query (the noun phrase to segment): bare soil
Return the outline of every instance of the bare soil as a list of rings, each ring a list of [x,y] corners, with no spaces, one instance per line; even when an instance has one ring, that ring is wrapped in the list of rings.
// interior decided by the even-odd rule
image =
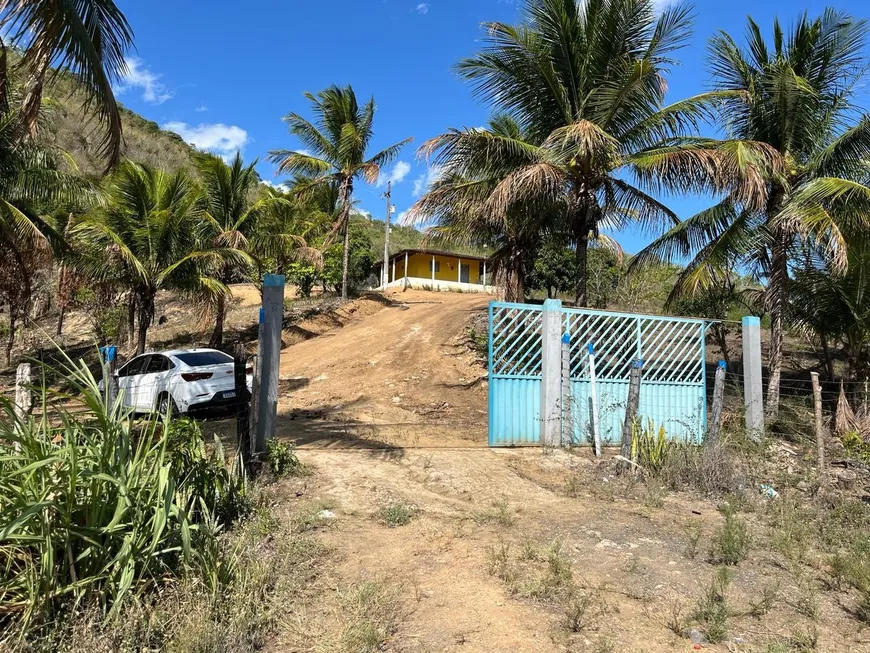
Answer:
[[[316,318],[308,327],[320,333],[283,350],[277,436],[297,444],[299,459],[314,471],[301,487],[296,483],[279,501],[314,501],[332,510],[321,537],[333,552],[329,583],[306,608],[313,614],[335,604],[337,588],[376,578],[398,589],[405,607],[401,621],[379,650],[417,652],[693,651],[699,648],[687,637],[696,609],[718,569],[708,558],[713,536],[723,523],[720,503],[686,492],[671,492],[630,476],[615,477],[612,452],[599,462],[586,451],[544,452],[540,449],[493,450],[486,447],[486,372],[467,342],[467,328],[486,306],[488,296],[411,292],[391,294],[387,303],[366,297],[344,308],[340,316]],[[797,564],[772,549],[769,517],[778,507],[747,487],[755,503],[742,508],[754,541],[747,559],[731,568],[725,640],[702,645],[710,651],[870,651],[870,634],[855,617],[857,594],[826,585],[826,557],[810,552]],[[297,635],[308,611],[289,605],[295,638],[286,629],[276,634],[271,650],[349,650],[318,647],[316,630],[304,646]],[[384,521],[384,510],[397,505],[413,511],[410,524],[392,527]],[[572,625],[566,612],[576,597],[587,598],[582,619]],[[793,483],[804,473],[800,457],[784,451]],[[777,501],[799,503],[810,496],[789,486]],[[768,610],[753,608],[772,587],[776,590]]]

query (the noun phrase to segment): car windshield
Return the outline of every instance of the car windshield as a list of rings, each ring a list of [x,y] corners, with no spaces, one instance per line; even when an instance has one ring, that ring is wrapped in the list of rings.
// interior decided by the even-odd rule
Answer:
[[[195,352],[175,354],[175,357],[189,366],[194,367],[222,364],[228,363],[233,361],[232,357],[217,351],[207,351],[205,352]]]

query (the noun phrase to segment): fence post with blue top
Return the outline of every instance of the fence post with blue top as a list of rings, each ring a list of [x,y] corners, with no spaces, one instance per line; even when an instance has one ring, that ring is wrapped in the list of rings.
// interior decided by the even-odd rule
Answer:
[[[561,363],[562,358],[561,351],[562,313],[561,301],[557,299],[544,300],[542,319],[542,377],[540,415],[541,421],[541,441],[544,446],[557,447],[561,446],[562,421],[561,398],[561,386],[562,382]]]
[[[751,316],[745,316],[742,320],[742,339],[743,349],[745,420],[747,435],[753,441],[759,441],[764,434],[764,420],[762,390],[761,328],[759,317]]]
[[[285,275],[268,274],[264,276],[260,321],[260,333],[258,369],[259,379],[255,441],[255,453],[265,452],[267,438],[273,437],[277,412],[278,384],[283,318]]]

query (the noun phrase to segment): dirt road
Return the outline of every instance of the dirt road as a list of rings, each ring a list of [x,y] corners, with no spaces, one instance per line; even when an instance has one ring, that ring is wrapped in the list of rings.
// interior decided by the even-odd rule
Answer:
[[[481,446],[486,440],[486,395],[485,370],[467,346],[466,330],[471,319],[485,309],[491,297],[484,295],[410,291],[390,294],[388,306],[366,299],[356,301],[347,316],[322,316],[296,328],[295,333],[285,334],[285,342],[306,329],[320,331],[338,319],[345,325],[291,346],[282,353],[276,434],[294,440],[301,447],[321,446],[340,447],[429,446],[436,447]]]

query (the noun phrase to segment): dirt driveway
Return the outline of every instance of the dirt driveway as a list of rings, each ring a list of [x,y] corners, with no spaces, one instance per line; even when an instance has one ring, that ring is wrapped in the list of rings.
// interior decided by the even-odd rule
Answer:
[[[359,300],[349,308],[361,314],[345,316],[347,323],[308,340],[294,344],[283,351],[280,372],[277,436],[294,440],[300,447],[365,447],[404,446],[463,447],[484,445],[486,438],[486,395],[485,370],[467,346],[466,332],[471,319],[485,310],[491,297],[484,295],[409,291],[389,294],[392,304],[372,306],[372,301]],[[320,317],[307,328],[319,329],[328,317]]]

